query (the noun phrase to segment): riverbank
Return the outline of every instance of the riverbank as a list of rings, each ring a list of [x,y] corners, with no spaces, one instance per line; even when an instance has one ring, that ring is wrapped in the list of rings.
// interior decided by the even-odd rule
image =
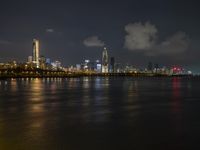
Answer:
[[[8,74],[0,75],[0,79],[18,78],[63,78],[80,77],[94,77],[92,76],[101,77],[191,77],[194,75],[169,75],[163,74],[141,73],[65,73],[61,72],[63,73],[58,72],[60,73],[48,74],[16,74]]]

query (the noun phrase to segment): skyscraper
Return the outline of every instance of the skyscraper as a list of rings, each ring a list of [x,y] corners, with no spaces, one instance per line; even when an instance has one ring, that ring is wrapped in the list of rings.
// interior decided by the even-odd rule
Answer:
[[[39,40],[35,39],[33,39],[33,50],[32,57],[33,55],[32,59],[33,57],[33,63],[37,66],[35,67],[39,68]]]
[[[115,58],[113,57],[111,57],[110,62],[110,72],[113,73],[114,73],[115,69]]]
[[[104,48],[102,55],[102,73],[108,73],[108,53],[106,48]]]

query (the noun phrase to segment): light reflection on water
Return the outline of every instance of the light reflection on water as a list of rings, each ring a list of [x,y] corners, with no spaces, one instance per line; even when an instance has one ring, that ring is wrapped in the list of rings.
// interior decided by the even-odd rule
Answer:
[[[105,77],[85,77],[81,78],[74,78],[64,79],[60,78],[32,79],[22,79],[0,80],[0,146],[6,149],[15,149],[17,145],[21,149],[59,149],[60,143],[65,148],[78,149],[72,144],[77,142],[81,144],[85,142],[82,146],[89,149],[94,149],[91,143],[86,142],[91,139],[94,143],[100,140],[104,145],[109,144],[105,141],[110,140],[111,147],[116,143],[115,141],[130,145],[133,149],[135,143],[139,143],[148,147],[149,143],[154,143],[166,141],[170,141],[173,146],[176,141],[175,137],[182,140],[186,132],[190,132],[185,128],[190,128],[189,121],[198,124],[197,119],[200,112],[198,99],[200,99],[198,91],[199,80],[192,80],[180,78],[125,78],[115,77],[111,78]],[[174,146],[180,148],[185,144],[179,140]],[[196,128],[195,132],[190,133],[197,136],[200,131]],[[105,136],[111,138],[106,140]],[[118,134],[124,135],[119,137]],[[160,136],[164,137],[161,140]],[[117,149],[116,147],[110,149]]]

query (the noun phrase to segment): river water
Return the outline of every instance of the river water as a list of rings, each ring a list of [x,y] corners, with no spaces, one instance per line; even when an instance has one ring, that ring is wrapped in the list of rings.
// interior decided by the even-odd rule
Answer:
[[[199,141],[200,137],[200,79],[198,78],[136,77],[83,77],[81,78],[61,78],[53,79],[49,78],[43,79],[18,79],[0,80],[0,150],[152,150],[158,149],[163,150],[200,149]]]

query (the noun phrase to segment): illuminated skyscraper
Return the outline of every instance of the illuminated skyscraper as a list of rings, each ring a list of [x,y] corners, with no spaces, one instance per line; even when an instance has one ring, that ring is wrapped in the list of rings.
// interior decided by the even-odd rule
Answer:
[[[32,56],[33,54],[32,60],[33,58],[33,63],[35,64],[38,69],[39,67],[39,40],[35,39],[33,39],[33,51]]]
[[[102,55],[102,73],[108,73],[108,67],[109,69],[108,64],[108,53],[106,48],[104,48]]]

